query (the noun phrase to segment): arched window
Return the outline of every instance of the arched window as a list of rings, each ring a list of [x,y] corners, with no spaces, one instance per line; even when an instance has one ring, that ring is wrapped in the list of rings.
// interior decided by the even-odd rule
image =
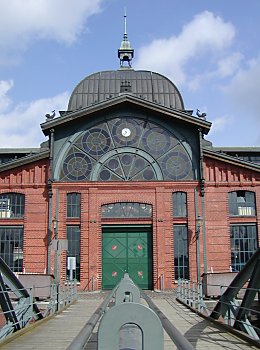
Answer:
[[[81,195],[78,193],[68,193],[67,196],[67,217],[70,218],[79,218],[80,216],[80,207]]]
[[[188,244],[188,232],[187,227],[186,225],[182,225],[176,224],[173,229],[174,231],[174,270],[175,280],[178,280],[180,278],[185,279],[189,279],[189,265]]]
[[[151,217],[152,215],[152,206],[149,204],[141,203],[122,202],[118,203],[113,203],[105,205],[102,206],[102,218],[125,218],[123,217],[132,218],[144,218]]]
[[[17,218],[23,218],[24,216],[25,197],[24,194],[14,193],[3,193],[1,194],[0,195],[0,219]]]
[[[255,194],[256,193],[248,191],[241,190],[237,191],[234,191],[229,193],[229,212],[230,216],[255,216],[256,214],[256,207]]]
[[[136,118],[125,117],[123,118],[113,118],[99,123],[80,133],[77,138],[66,145],[67,149],[60,160],[60,165],[57,169],[57,177],[62,181],[150,181],[171,180],[175,181],[188,180],[192,180],[196,178],[195,164],[191,146],[185,138],[176,131],[171,131],[153,121]]]
[[[187,194],[184,192],[174,192],[173,195],[173,217],[187,217]]]
[[[69,280],[69,277],[76,278],[79,282],[80,280],[80,226],[78,225],[68,225],[67,228],[67,238],[68,242],[67,259],[67,277]],[[73,272],[73,276],[70,276],[70,272],[68,268],[68,262],[69,262],[68,258],[70,258],[70,257],[75,259],[76,267],[76,271]]]

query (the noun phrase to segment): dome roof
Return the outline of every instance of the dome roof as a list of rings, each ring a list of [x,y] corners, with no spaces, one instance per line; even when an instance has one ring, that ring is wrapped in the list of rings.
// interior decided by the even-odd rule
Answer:
[[[157,103],[169,108],[184,110],[184,106],[181,94],[173,83],[169,79],[162,75],[151,71],[136,71],[132,69],[122,69],[115,71],[108,71],[98,72],[86,77],[76,87],[71,95],[68,107],[68,111],[72,111],[90,106],[94,103],[101,102],[111,98],[116,97],[125,92],[131,93],[135,96],[151,102]]]

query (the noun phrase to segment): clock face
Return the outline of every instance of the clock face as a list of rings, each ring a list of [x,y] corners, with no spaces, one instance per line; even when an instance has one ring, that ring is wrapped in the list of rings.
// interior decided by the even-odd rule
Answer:
[[[129,137],[131,134],[131,130],[128,128],[123,128],[122,131],[122,136],[127,137]]]

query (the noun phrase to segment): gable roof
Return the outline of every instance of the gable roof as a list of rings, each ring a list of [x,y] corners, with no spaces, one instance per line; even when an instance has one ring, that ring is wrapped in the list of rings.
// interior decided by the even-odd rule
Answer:
[[[45,135],[49,135],[49,130],[58,126],[62,126],[81,118],[91,117],[91,115],[95,113],[100,111],[104,111],[110,108],[119,106],[123,104],[127,104],[138,107],[155,112],[160,113],[167,117],[184,122],[197,127],[201,128],[204,134],[208,133],[211,127],[211,123],[205,120],[191,115],[190,111],[183,111],[166,107],[146,100],[135,96],[130,93],[122,93],[120,96],[114,97],[102,102],[92,104],[90,107],[83,108],[75,111],[69,112],[60,112],[61,116],[57,118],[47,121],[41,124],[42,131]]]
[[[203,154],[208,157],[214,159],[227,163],[248,169],[252,171],[260,172],[260,165],[257,164],[249,161],[243,160],[240,158],[235,157],[228,155],[224,153],[220,153],[216,151],[207,148],[203,148]]]
[[[38,153],[32,154],[4,163],[1,165],[0,166],[0,173],[6,171],[11,170],[18,167],[35,162],[35,161],[42,160],[42,159],[49,158],[49,150],[46,150],[45,148],[45,150]]]

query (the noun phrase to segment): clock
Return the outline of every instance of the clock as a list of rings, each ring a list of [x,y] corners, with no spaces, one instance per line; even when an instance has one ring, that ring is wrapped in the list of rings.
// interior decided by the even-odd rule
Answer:
[[[123,128],[121,134],[122,132],[122,136],[127,137],[129,137],[131,134],[131,130],[128,128]]]

